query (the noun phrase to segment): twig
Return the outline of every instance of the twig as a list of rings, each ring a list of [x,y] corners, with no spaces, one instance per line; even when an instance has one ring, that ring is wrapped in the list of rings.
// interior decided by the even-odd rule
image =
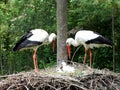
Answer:
[[[86,88],[78,85],[72,83],[72,85],[71,83],[69,87],[72,86],[78,87],[80,90],[90,90]]]
[[[53,86],[49,84],[45,83],[44,84],[40,84],[36,89],[36,90],[40,90],[38,89],[41,88],[43,89],[43,85],[44,87],[48,86],[53,89],[58,90]]]
[[[45,85],[50,87],[51,87],[51,88],[56,90],[57,89],[53,86],[49,84]]]
[[[8,90],[16,85],[14,84],[13,84],[6,89]]]
[[[26,85],[22,85],[28,90],[30,89],[26,86]]]
[[[71,60],[72,62],[76,53],[80,48],[82,46],[79,46],[74,53]]]

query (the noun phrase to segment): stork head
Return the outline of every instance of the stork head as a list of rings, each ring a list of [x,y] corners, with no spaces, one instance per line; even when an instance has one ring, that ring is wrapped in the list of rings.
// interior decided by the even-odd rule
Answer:
[[[71,45],[73,41],[73,38],[68,38],[66,41],[67,48],[69,60],[71,57]]]
[[[57,37],[55,33],[51,33],[49,37],[49,42],[51,43],[52,41],[52,47],[54,53],[55,44],[56,38]]]

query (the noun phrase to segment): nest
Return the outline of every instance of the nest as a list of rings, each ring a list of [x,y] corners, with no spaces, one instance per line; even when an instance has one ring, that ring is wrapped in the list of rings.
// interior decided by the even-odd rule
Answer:
[[[23,72],[16,74],[9,75],[3,76],[0,77],[0,90],[120,90],[120,75],[105,69],[106,70],[99,70],[95,69],[91,72],[90,70],[86,70],[83,72],[79,72],[78,74],[78,71],[74,73],[58,73],[54,71],[56,69],[49,69],[47,70],[40,70],[40,73],[34,73],[34,71],[24,72]]]

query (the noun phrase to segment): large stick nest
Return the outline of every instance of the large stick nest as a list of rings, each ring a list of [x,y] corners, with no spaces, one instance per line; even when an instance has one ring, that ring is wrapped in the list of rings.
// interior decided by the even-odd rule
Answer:
[[[80,72],[70,73],[58,73],[52,69],[49,69],[45,70],[40,70],[40,73],[34,73],[34,71],[24,72],[23,72],[16,74],[9,75],[3,76],[0,77],[0,90],[120,90],[120,75],[115,73],[108,70],[100,70],[94,69],[93,71],[87,70],[84,71],[84,73]]]

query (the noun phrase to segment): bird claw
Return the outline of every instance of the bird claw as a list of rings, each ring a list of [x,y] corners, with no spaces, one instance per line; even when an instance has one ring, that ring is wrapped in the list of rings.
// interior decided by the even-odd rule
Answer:
[[[34,72],[37,73],[40,71],[38,69],[34,69]]]

